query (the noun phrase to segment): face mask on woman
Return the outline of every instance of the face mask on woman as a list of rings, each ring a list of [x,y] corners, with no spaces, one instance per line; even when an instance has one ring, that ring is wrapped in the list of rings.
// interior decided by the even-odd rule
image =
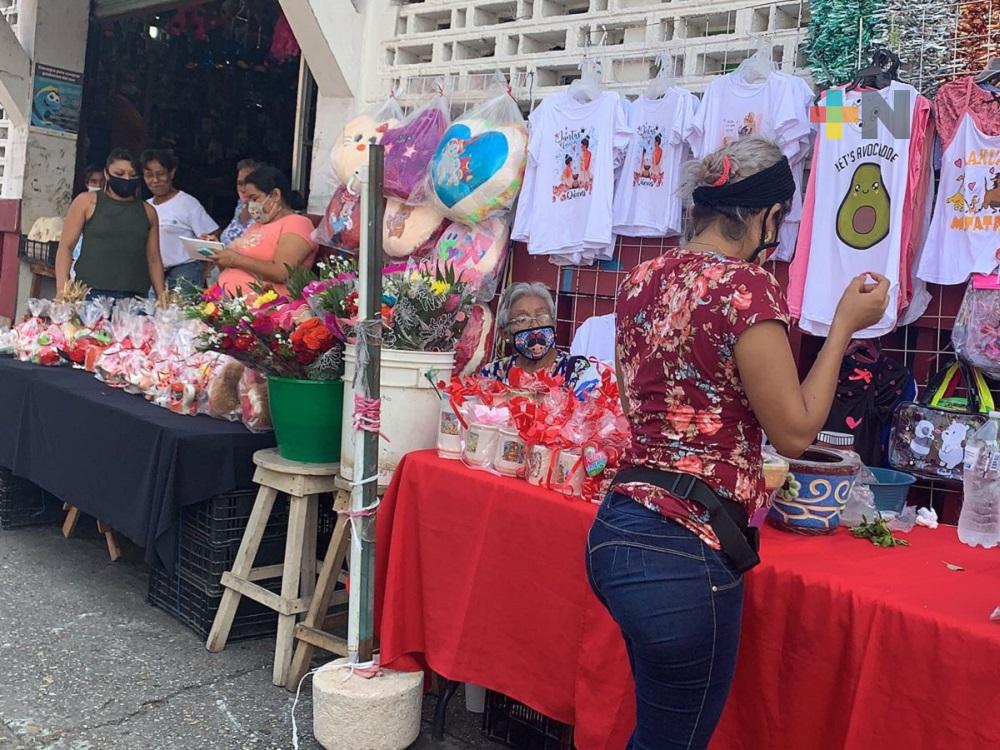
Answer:
[[[268,200],[271,200],[270,196],[263,201],[249,201],[247,205],[248,214],[255,223],[262,224],[267,223],[272,220],[274,212],[270,209],[266,208]]]
[[[550,325],[532,328],[514,333],[512,342],[515,352],[529,360],[536,361],[543,359],[555,346],[555,327]]]
[[[140,178],[128,178],[109,175],[107,179],[107,186],[117,195],[124,198],[134,197],[139,187]]]

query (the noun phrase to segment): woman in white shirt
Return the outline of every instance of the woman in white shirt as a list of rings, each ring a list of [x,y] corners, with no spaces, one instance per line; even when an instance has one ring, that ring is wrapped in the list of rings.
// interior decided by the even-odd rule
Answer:
[[[157,212],[159,220],[160,250],[166,277],[166,287],[172,290],[184,281],[199,288],[204,286],[206,265],[199,261],[191,260],[180,241],[181,237],[197,237],[218,233],[218,225],[208,214],[197,199],[175,187],[174,180],[177,168],[177,159],[171,150],[146,150],[140,158],[144,181],[153,196],[148,201]]]

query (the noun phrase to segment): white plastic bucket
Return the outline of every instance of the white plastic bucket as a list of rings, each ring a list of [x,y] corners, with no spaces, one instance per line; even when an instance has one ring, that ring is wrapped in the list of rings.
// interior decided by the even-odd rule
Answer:
[[[397,350],[383,348],[381,352],[381,432],[389,439],[379,441],[379,485],[388,485],[395,469],[405,454],[417,450],[434,449],[437,445],[441,406],[439,398],[431,382],[449,381],[454,366],[455,352],[425,352]],[[355,432],[353,426],[354,399],[355,393],[353,385],[356,367],[356,353],[354,345],[349,345],[345,354],[344,415],[342,425],[341,474],[346,479],[354,481]]]

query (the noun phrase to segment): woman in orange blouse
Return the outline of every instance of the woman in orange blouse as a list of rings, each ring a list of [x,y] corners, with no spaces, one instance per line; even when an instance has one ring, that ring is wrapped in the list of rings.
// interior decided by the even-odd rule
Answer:
[[[273,286],[279,292],[287,292],[286,284],[290,268],[309,267],[314,263],[318,245],[312,238],[313,226],[309,218],[295,212],[304,209],[304,201],[297,192],[292,191],[288,180],[280,170],[268,165],[257,167],[246,179],[245,192],[248,202],[248,211],[254,223],[245,234],[216,255],[213,260],[222,270],[218,282],[231,294],[250,291],[251,284],[259,282]]]

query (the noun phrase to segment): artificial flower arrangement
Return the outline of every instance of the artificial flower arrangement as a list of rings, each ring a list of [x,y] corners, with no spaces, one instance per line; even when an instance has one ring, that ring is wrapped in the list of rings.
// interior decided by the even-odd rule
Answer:
[[[384,328],[384,346],[394,349],[421,351],[453,351],[468,321],[470,309],[474,302],[474,289],[457,273],[452,265],[438,266],[432,271],[409,265],[388,266],[383,273],[383,291],[381,311]]]
[[[526,479],[529,483],[593,502],[601,502],[614,477],[629,441],[629,426],[621,408],[617,384],[610,368],[602,368],[602,383],[581,401],[565,384],[562,377],[545,372],[530,374],[518,368],[512,368],[506,384],[487,378],[477,377],[453,378],[450,383],[438,383],[442,404],[438,450],[443,457],[460,458],[471,467]]]
[[[202,293],[199,300],[189,307],[189,315],[205,325],[206,331],[199,340],[200,349],[225,354],[266,375],[303,380],[335,380],[343,376],[343,350],[352,319],[357,313],[357,273],[353,261],[334,259],[317,264],[318,272],[296,271],[289,275],[288,294],[280,294],[272,288],[256,285],[247,293],[230,295],[218,285]]]

